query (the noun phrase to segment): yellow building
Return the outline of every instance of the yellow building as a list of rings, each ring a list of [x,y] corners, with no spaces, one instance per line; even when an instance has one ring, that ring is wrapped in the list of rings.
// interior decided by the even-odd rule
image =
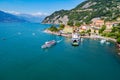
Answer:
[[[73,33],[73,27],[67,26],[65,26],[65,28],[63,30],[64,33]]]
[[[95,34],[93,33],[98,34],[99,34],[99,28],[95,27],[91,27],[90,30],[91,28],[91,34]]]
[[[113,23],[111,22],[106,22],[105,25],[106,25],[106,29],[112,29],[113,25]]]

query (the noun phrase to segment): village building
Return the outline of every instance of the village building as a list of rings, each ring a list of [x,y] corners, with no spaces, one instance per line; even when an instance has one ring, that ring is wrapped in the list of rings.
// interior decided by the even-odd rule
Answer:
[[[63,30],[64,33],[73,33],[73,27],[67,25],[66,27],[65,25],[65,28]]]
[[[93,27],[95,27],[102,28],[100,27],[104,25],[104,20],[98,19],[92,19],[92,23]]]
[[[90,26],[88,25],[81,25],[79,29],[79,32],[83,32],[84,30],[84,32],[90,29]]]

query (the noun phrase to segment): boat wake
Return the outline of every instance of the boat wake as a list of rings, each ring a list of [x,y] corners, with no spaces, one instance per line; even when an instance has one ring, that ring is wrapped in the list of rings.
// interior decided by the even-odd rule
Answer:
[[[62,39],[55,42],[59,43],[64,40]]]

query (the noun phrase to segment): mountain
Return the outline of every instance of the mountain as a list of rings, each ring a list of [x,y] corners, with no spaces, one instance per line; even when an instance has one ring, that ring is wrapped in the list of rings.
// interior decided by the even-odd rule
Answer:
[[[29,22],[16,16],[5,12],[4,11],[0,11],[0,22]]]
[[[39,15],[35,16],[37,15],[25,14],[18,14],[15,16],[17,16],[22,19],[26,20],[30,22],[34,22],[38,23],[42,22],[42,19],[43,21],[46,16],[44,15]]]
[[[64,10],[56,11],[52,14],[51,15],[46,17],[42,22],[45,23],[53,23],[57,24],[62,23],[67,24],[68,21],[76,22],[80,21],[78,22],[85,23],[90,23],[93,18],[100,18],[105,20],[106,21],[113,21],[120,20],[120,0],[87,0],[81,3],[73,9],[69,10]]]

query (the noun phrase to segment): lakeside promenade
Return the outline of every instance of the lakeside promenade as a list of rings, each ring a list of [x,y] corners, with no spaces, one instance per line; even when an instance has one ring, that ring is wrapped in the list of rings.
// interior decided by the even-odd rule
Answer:
[[[81,36],[81,38],[85,38],[96,39],[101,39],[109,41],[117,42],[116,39],[111,38],[107,37],[105,37],[98,35],[92,35],[90,36]],[[72,36],[72,34],[71,34],[64,33],[60,34],[60,36],[71,38]],[[43,32],[50,34],[59,35],[59,33],[57,32],[52,32],[48,30],[46,30]]]

